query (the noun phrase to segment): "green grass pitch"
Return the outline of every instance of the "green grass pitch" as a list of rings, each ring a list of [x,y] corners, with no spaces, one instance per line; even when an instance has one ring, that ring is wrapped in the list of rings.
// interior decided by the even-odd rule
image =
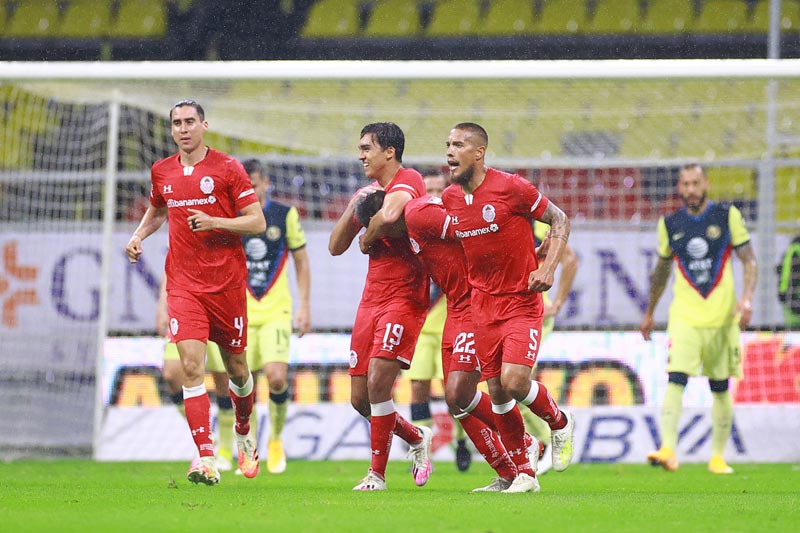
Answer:
[[[470,494],[470,489],[489,483],[493,473],[486,465],[475,462],[467,473],[459,473],[451,463],[438,463],[427,486],[415,488],[406,462],[391,461],[387,475],[389,491],[359,494],[350,490],[366,472],[367,461],[289,462],[286,474],[270,475],[263,464],[261,474],[251,481],[225,472],[219,486],[192,485],[185,479],[186,463],[102,463],[68,460],[12,462],[0,465],[0,528],[4,531],[173,531],[356,532],[434,532],[631,531],[664,532],[800,531],[800,464],[735,465],[736,475],[715,476],[707,472],[704,465],[682,465],[678,472],[670,473],[644,465],[574,464],[564,473],[551,472],[541,477],[542,492],[535,494]]]

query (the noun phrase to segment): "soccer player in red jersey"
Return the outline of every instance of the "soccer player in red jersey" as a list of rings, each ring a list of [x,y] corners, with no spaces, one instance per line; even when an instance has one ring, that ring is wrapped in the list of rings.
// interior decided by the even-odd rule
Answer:
[[[151,170],[150,204],[125,248],[130,262],[137,262],[143,252],[142,241],[161,227],[166,219],[169,223],[169,249],[166,260],[167,292],[170,338],[177,346],[186,378],[183,390],[186,418],[201,459],[192,465],[188,473],[189,481],[211,485],[219,483],[219,473],[216,467],[211,431],[209,398],[204,385],[206,343],[210,340],[218,343],[229,378],[229,387],[236,417],[235,431],[239,453],[239,466],[245,476],[252,478],[258,473],[259,464],[255,438],[250,431],[249,420],[253,405],[253,380],[245,356],[247,341],[246,291],[247,269],[240,236],[260,234],[266,230],[265,218],[249,178],[240,163],[230,156],[205,146],[204,135],[208,126],[202,106],[190,99],[175,103],[170,112],[171,131],[179,153],[154,163]]]
[[[552,431],[552,449],[554,470],[563,471],[569,465],[573,452],[572,437],[574,422],[570,413],[560,410],[544,385],[531,379],[531,369],[538,355],[543,321],[543,293],[553,285],[555,271],[569,236],[570,223],[563,211],[541,194],[535,186],[520,176],[506,173],[486,166],[484,159],[489,137],[483,127],[473,123],[459,123],[451,130],[446,145],[451,185],[443,194],[443,204],[452,218],[453,231],[464,249],[470,285],[473,316],[476,327],[476,348],[481,361],[483,377],[487,379],[493,410],[507,449],[520,450],[524,457],[528,454],[524,444],[524,425],[520,414],[512,408],[517,400],[548,423]],[[527,492],[540,490],[530,462],[517,463],[518,475],[506,492]],[[532,224],[535,219],[551,225],[551,244],[545,259],[540,266],[536,255]]]
[[[452,221],[439,198],[430,195],[410,201],[405,208],[405,223],[411,248],[426,268],[432,279],[443,291],[447,300],[447,313],[442,340],[442,366],[444,373],[445,397],[452,415],[458,419],[480,453],[499,475],[490,485],[476,489],[472,492],[507,492],[518,473],[516,459],[524,458],[519,465],[524,468],[529,460],[517,449],[512,456],[507,452],[503,442],[504,434],[497,438],[497,428],[489,398],[476,388],[481,378],[479,361],[476,352],[475,328],[471,310],[471,288],[468,282],[467,263],[462,246],[455,237]],[[537,454],[533,458],[530,475],[534,476]],[[519,411],[515,404],[511,410]]]
[[[363,227],[354,217],[355,205],[371,191],[382,189],[386,192],[383,207],[373,216],[359,242],[361,251],[369,255],[368,273],[354,324],[350,349],[351,403],[361,415],[370,419],[371,465],[369,472],[353,490],[386,490],[385,473],[393,432],[408,443],[415,483],[420,486],[426,483],[431,471],[429,456],[432,434],[430,428],[417,428],[396,412],[392,397],[392,389],[399,371],[409,367],[427,309],[429,298],[429,281],[423,268],[410,249],[405,235],[391,236],[390,227],[403,217],[404,206],[412,199],[423,196],[425,192],[424,180],[416,170],[403,168],[404,133],[395,123],[370,123],[362,129],[359,144],[360,158],[366,175],[374,184],[360,190],[353,197],[332,231],[329,241],[329,252],[335,256],[344,254]]]

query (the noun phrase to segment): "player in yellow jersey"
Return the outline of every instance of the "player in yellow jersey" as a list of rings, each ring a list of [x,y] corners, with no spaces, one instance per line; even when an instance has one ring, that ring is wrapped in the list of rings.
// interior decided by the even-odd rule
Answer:
[[[552,301],[549,297],[549,292],[543,293],[544,305],[544,314],[543,329],[541,337],[542,343],[554,329],[555,317],[566,302],[572,289],[578,266],[578,256],[568,243],[564,248],[560,262],[560,267],[556,295]],[[538,417],[529,409],[520,409],[527,432],[535,436],[540,443],[547,443],[543,454],[539,460],[536,471],[537,475],[544,474],[552,468],[552,457],[549,448],[551,440],[551,433],[549,425],[545,421]],[[550,229],[549,225],[540,221],[534,221],[534,235],[538,246],[544,242]],[[531,369],[535,372],[536,366]]]
[[[731,433],[733,414],[733,403],[728,389],[730,377],[740,377],[742,370],[740,354],[740,328],[748,325],[752,315],[752,300],[757,278],[757,263],[741,213],[737,208],[708,200],[709,181],[700,165],[691,163],[680,170],[677,189],[684,207],[658,221],[658,260],[652,276],[647,307],[640,328],[644,339],[649,341],[654,327],[653,313],[669,279],[673,260],[678,266],[673,287],[674,296],[670,307],[667,329],[669,343],[667,368],[668,381],[662,407],[660,425],[661,447],[648,455],[649,462],[671,472],[678,469],[676,450],[683,393],[689,377],[700,374],[708,378],[713,397],[712,413],[712,454],[707,468],[714,474],[729,474],[734,471],[723,458],[723,452]],[[737,302],[731,257],[734,251],[743,264],[743,290]]]
[[[310,331],[310,268],[305,235],[300,223],[299,213],[296,208],[271,199],[268,194],[270,182],[258,160],[251,159],[243,162],[263,209],[267,224],[265,234],[243,237],[248,270],[247,313],[249,326],[247,354],[249,367],[253,369],[263,368],[269,387],[269,403],[270,425],[268,443],[267,468],[270,473],[283,473],[286,468],[286,457],[281,437],[285,421],[290,394],[288,384],[289,343],[294,325],[299,337]],[[293,259],[297,283],[298,302],[292,320],[293,308],[287,267],[289,256]],[[222,373],[221,363],[209,352],[208,368],[215,371],[215,376]]]

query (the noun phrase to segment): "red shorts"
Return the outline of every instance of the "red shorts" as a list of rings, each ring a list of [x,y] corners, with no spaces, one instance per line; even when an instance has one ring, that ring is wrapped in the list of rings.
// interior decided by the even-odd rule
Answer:
[[[351,337],[350,354],[350,366],[349,375],[354,376],[366,376],[368,371],[369,360],[373,357],[397,360],[403,369],[409,368],[420,332],[426,316],[426,307],[420,307],[404,301],[394,301],[381,305],[365,307],[359,305]]]
[[[480,370],[480,363],[477,355],[476,346],[475,329],[472,319],[472,315],[470,309],[460,310],[449,309],[444,327],[442,343],[442,349],[444,381],[446,382],[448,373],[454,371],[470,372]]]
[[[175,342],[191,339],[207,342],[210,340],[218,344],[221,349],[230,353],[242,353],[247,345],[247,322],[245,290],[241,288],[218,293],[197,293],[179,289],[169,290],[167,296],[168,313],[170,318],[169,325],[170,341]]]
[[[473,291],[472,299],[476,325],[477,347],[484,379],[500,376],[502,363],[508,363],[524,365],[532,368],[536,362],[541,341],[543,321],[543,308],[540,294],[537,301],[536,296],[514,295],[493,296],[479,291]]]

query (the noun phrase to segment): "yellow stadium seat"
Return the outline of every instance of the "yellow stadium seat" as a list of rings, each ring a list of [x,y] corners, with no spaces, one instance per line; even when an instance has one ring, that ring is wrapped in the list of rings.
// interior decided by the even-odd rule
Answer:
[[[165,37],[167,30],[166,6],[164,0],[120,0],[119,9],[113,23],[110,33],[113,38],[156,38]]]
[[[452,37],[466,35],[475,35],[479,33],[481,28],[480,21],[480,0],[441,0],[436,6],[429,24],[426,30],[427,35],[433,37]]]
[[[483,34],[492,36],[509,35],[532,34],[536,33],[536,22],[533,9],[534,3],[530,0],[496,0],[491,3],[483,23]]]
[[[745,31],[753,33],[766,33],[769,31],[770,9],[770,0],[757,0],[751,17],[745,27]],[[783,0],[781,3],[781,10],[780,27],[781,31],[794,32],[800,31],[800,3],[796,0]]]
[[[360,14],[357,0],[320,0],[314,4],[309,13],[305,24],[301,31],[301,36],[307,38],[334,38],[356,36],[360,31]]]
[[[103,38],[110,34],[111,26],[111,14],[112,0],[71,0],[62,20],[55,30],[55,35],[59,37],[81,39]]]
[[[60,14],[57,2],[51,1],[23,0],[19,3],[4,32],[4,37],[27,38],[46,38],[51,36],[59,22]]]
[[[635,33],[640,31],[642,19],[641,14],[641,4],[640,0],[606,0],[597,3],[594,15],[587,28],[587,33],[602,34],[622,34]]]
[[[537,29],[539,33],[546,34],[572,34],[584,32],[588,23],[587,15],[588,16],[586,3],[583,1],[567,0],[546,0],[542,5],[539,15]]]
[[[754,168],[745,167],[710,167],[705,170],[710,183],[709,194],[709,198],[716,200],[729,200],[742,199],[753,200],[757,197]]]
[[[0,34],[4,34],[5,27],[7,20],[7,8],[5,0],[0,0]]]
[[[788,223],[793,224],[797,228],[800,223],[800,168],[796,167],[781,167],[776,170],[776,221],[783,223]]]
[[[642,22],[641,31],[648,34],[678,34],[686,32],[690,30],[694,21],[694,0],[649,0],[647,9]]]
[[[418,7],[416,2],[405,0],[377,0],[364,31],[365,35],[372,37],[392,37],[415,36],[420,32],[420,24]]]
[[[745,31],[748,18],[748,6],[746,0],[704,0],[702,4],[702,8],[694,24],[693,29],[694,33],[722,34],[727,33],[736,33]]]

